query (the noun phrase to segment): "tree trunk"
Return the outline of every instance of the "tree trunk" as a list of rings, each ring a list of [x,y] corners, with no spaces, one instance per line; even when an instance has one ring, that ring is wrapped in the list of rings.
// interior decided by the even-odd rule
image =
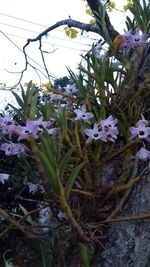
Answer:
[[[94,260],[94,264],[93,267],[150,267],[150,220],[132,220],[131,221],[113,222],[107,234],[108,238],[105,244],[105,248],[102,253],[98,253]],[[143,174],[138,183],[134,187],[125,205],[123,210],[119,216],[124,217],[141,214],[142,213],[148,213],[150,210],[150,173],[148,168],[148,173]]]

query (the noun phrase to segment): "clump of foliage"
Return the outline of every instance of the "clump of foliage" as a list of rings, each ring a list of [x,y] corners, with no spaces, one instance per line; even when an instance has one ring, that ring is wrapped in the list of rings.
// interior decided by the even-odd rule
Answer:
[[[119,220],[118,214],[122,208],[130,191],[134,185],[141,177],[139,161],[148,162],[150,158],[149,143],[150,130],[149,123],[149,106],[148,99],[150,95],[150,80],[149,73],[143,74],[140,67],[143,61],[143,52],[149,45],[148,39],[149,35],[149,14],[145,7],[145,0],[143,7],[139,1],[130,8],[135,16],[134,23],[127,17],[128,32],[111,43],[108,51],[103,51],[103,46],[99,46],[99,50],[94,46],[89,54],[84,58],[86,66],[79,65],[79,74],[75,74],[69,69],[69,84],[63,84],[66,80],[62,80],[58,88],[52,85],[44,85],[48,89],[45,95],[40,88],[36,87],[30,82],[26,89],[21,88],[22,93],[21,97],[12,92],[20,107],[18,108],[11,106],[17,116],[17,120],[9,116],[1,116],[0,120],[1,126],[1,151],[9,157],[14,155],[19,162],[23,158],[27,177],[34,166],[34,182],[38,184],[39,180],[43,188],[44,196],[33,217],[32,212],[28,213],[22,206],[25,216],[21,219],[11,222],[17,228],[30,238],[35,237],[39,240],[44,262],[47,258],[45,250],[48,254],[49,264],[64,266],[71,266],[72,262],[68,255],[71,251],[77,264],[82,262],[84,266],[91,266],[93,257],[97,246],[104,248],[106,230],[105,227],[115,220]],[[41,216],[38,220],[39,212]],[[144,9],[146,13],[142,13]]]

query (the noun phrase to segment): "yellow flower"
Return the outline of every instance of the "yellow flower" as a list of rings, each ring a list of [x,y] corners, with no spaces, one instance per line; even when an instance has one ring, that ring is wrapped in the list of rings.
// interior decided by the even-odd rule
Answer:
[[[49,94],[53,88],[52,89],[52,84],[50,83],[45,83],[47,84],[42,84],[41,87],[42,92],[45,94]]]
[[[70,27],[66,26],[65,25],[64,30],[67,36],[71,38],[72,39],[77,37],[78,31],[77,30],[73,28],[68,28]]]
[[[114,11],[113,10],[116,6],[115,2],[113,1],[109,1],[109,4],[107,10],[110,12]]]
[[[30,84],[30,88],[35,87],[33,86],[37,86],[35,85],[37,84],[32,81],[28,82],[25,82],[24,86],[28,87]]]
[[[90,19],[89,23],[93,25],[97,22],[96,21],[95,19]]]
[[[126,12],[128,9],[132,8],[133,4],[133,1],[131,0],[127,0],[127,4],[123,6],[123,10]]]
[[[87,15],[92,16],[93,16],[93,13],[90,8],[88,4],[86,4],[85,7],[86,7],[85,12]]]

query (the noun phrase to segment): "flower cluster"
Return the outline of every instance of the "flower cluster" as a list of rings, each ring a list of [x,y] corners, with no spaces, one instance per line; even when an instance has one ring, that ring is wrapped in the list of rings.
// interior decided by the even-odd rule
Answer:
[[[130,140],[131,139],[138,138],[142,140],[143,142],[146,141],[150,143],[150,127],[148,125],[148,121],[146,120],[145,119],[143,115],[141,115],[141,119],[136,123],[135,127],[130,127],[129,130],[131,134]],[[142,146],[138,152],[137,151],[136,157],[143,161],[150,160],[150,151],[145,148],[145,143],[142,144],[144,144],[143,148]]]
[[[8,135],[11,140],[13,134],[17,135],[17,141],[18,143],[14,143],[11,141],[7,143],[4,143],[0,145],[0,150],[4,151],[7,156],[16,155],[17,155],[19,158],[21,154],[24,154],[27,149],[27,148],[23,143],[19,143],[22,140],[28,140],[30,136],[31,137],[35,139],[37,139],[38,138],[40,133],[42,133],[45,128],[48,133],[48,134],[53,135],[57,134],[58,130],[58,128],[51,127],[53,124],[55,120],[51,118],[47,121],[43,121],[43,117],[40,118],[36,120],[27,120],[25,126],[20,125],[16,122],[9,116],[3,116],[5,117],[0,117],[0,129],[3,135]]]
[[[136,157],[143,161],[145,161],[150,160],[150,151],[143,147],[137,152]]]
[[[37,184],[30,182],[25,182],[24,184],[26,185],[29,191],[29,193],[31,193],[33,195],[39,191],[43,193],[44,191],[44,189],[42,185],[41,184]]]
[[[102,57],[102,53],[101,55],[102,49],[102,44],[101,43],[97,43],[95,47],[95,54],[97,58],[101,59]]]
[[[41,226],[45,226],[45,225],[49,226],[51,219],[52,213],[50,208],[48,207],[44,207],[46,208],[42,208],[39,213],[38,224]],[[49,227],[44,227],[40,229],[45,233],[47,233],[49,231]]]
[[[76,115],[75,120],[82,120],[90,124],[91,123],[90,120],[91,119],[94,117],[94,114],[90,112],[88,112],[85,105],[83,105],[82,104],[81,109],[75,109],[74,112],[75,112],[77,116]]]
[[[15,156],[16,154],[19,158],[21,154],[25,154],[25,152],[27,149],[27,148],[24,144],[20,143],[15,143],[11,142],[9,143],[4,143],[0,145],[0,150],[4,151],[6,156],[12,156],[10,155]]]
[[[29,150],[23,142],[19,142],[25,140],[30,140],[30,137],[37,139],[44,129],[48,132],[49,135],[56,135],[58,132],[58,128],[52,127],[55,121],[52,117],[48,121],[44,121],[42,116],[35,120],[31,120],[27,119],[25,126],[19,125],[12,117],[8,116],[0,116],[0,130],[3,135],[8,135],[10,140],[0,145],[0,150],[5,152],[6,156],[16,155],[19,157],[24,154]],[[87,138],[86,143],[88,144],[93,141],[100,140],[104,142],[115,142],[119,133],[117,126],[118,120],[111,115],[109,117],[99,122],[94,124],[92,128],[85,128],[84,132]],[[146,142],[150,143],[150,128],[147,121],[142,114],[140,119],[137,121],[136,125],[129,128],[130,136],[129,140],[137,139],[142,141],[143,145],[137,153],[136,157],[143,161],[150,160],[150,151],[146,147]],[[76,114],[75,121],[82,121],[86,123],[91,124],[91,119],[95,118],[94,117],[94,113],[88,111],[84,103],[80,108],[74,109],[74,113]],[[17,143],[12,142],[12,137],[16,136]]]
[[[118,121],[118,120],[113,118],[111,114],[107,119],[103,120],[102,119],[99,123],[95,123],[93,129],[90,129],[86,128],[85,131],[86,136],[88,136],[86,143],[90,143],[93,140],[101,140],[105,142],[109,142],[108,141],[114,142],[117,138],[118,133],[119,133],[118,129],[116,125]]]
[[[138,29],[137,28],[134,34],[130,31],[126,32],[122,37],[120,48],[120,50],[124,53],[127,49],[137,47],[144,47],[148,38],[148,34],[145,34],[143,33]]]
[[[148,121],[146,120],[145,119],[143,115],[141,115],[141,119],[139,120],[138,121],[135,126],[136,127],[130,127],[129,130],[131,134],[130,140],[131,139],[132,139],[136,137],[140,138],[141,139],[145,139],[146,141],[150,141],[150,127],[148,127]]]
[[[53,104],[59,104],[63,101],[67,101],[67,96],[73,96],[77,94],[75,93],[77,93],[79,89],[77,88],[75,84],[67,84],[69,85],[62,87],[60,86],[56,88],[55,89],[56,92],[58,89],[58,94],[57,92],[55,93],[50,92],[46,93],[43,96],[42,94],[41,101],[44,102],[45,102],[46,99],[52,103]]]
[[[0,183],[4,184],[9,178],[10,175],[5,173],[0,173]]]
[[[70,95],[74,94],[78,92],[78,89],[75,84],[69,84],[65,87],[63,87],[64,90],[66,94]]]
[[[4,134],[10,134],[17,125],[17,123],[9,116],[7,115],[3,117],[0,117],[0,129],[2,133],[2,134],[6,135]]]
[[[61,101],[63,98],[63,96],[59,94],[51,93],[49,96],[49,98],[50,102]]]
[[[128,10],[133,6],[133,1],[131,0],[127,0],[127,4],[123,6],[123,10],[126,12]]]

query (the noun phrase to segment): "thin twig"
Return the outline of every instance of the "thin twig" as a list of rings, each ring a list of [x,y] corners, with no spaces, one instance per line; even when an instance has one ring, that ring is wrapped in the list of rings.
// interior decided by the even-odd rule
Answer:
[[[45,71],[46,71],[49,82],[50,83],[51,83],[50,76],[49,72],[47,68],[44,56],[42,49],[42,43],[40,38],[39,43],[39,50],[40,50],[43,63],[44,67],[45,67]]]
[[[13,219],[9,216],[7,212],[0,208],[0,215],[4,218],[6,218],[4,219],[10,223],[8,224],[15,226],[15,228],[19,230],[29,238],[35,238],[36,236],[30,232],[26,231],[24,227],[19,223],[20,222]]]

